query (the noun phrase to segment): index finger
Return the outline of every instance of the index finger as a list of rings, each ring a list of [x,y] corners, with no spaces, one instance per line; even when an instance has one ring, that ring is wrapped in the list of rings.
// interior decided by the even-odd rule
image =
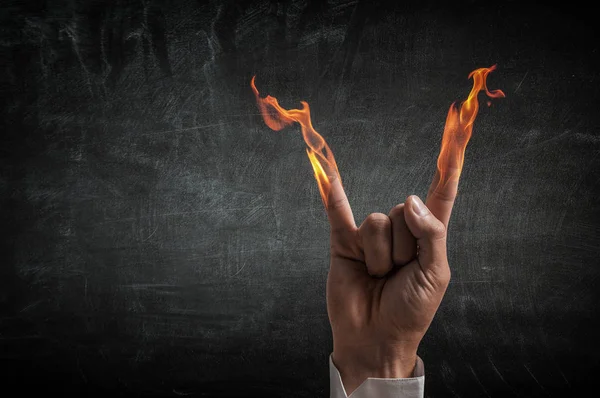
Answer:
[[[337,234],[355,230],[356,226],[351,208],[343,187],[335,159],[331,150],[325,141],[319,134],[315,132],[311,138],[316,138],[318,146],[316,151],[312,148],[316,146],[311,140],[305,140],[310,147],[306,149],[307,154],[314,172],[314,175],[319,187],[320,194],[327,213],[331,228],[332,233]]]
[[[335,176],[330,181],[330,187],[325,204],[326,210],[330,224],[332,233],[336,233],[355,230],[356,226],[352,210],[339,177]]]

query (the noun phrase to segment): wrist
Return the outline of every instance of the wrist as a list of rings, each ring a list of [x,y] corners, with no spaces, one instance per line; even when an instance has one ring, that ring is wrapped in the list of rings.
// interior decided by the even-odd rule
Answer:
[[[414,372],[417,361],[416,349],[409,349],[391,346],[371,346],[367,347],[350,347],[346,349],[340,348],[335,348],[332,357],[333,362],[339,372],[348,395],[350,394],[368,378],[406,378],[413,377]]]

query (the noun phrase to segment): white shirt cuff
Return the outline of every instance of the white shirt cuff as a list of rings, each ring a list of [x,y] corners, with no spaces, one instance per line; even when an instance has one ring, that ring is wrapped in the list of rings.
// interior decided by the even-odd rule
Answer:
[[[330,380],[330,398],[371,398],[375,397],[380,398],[422,398],[424,395],[424,366],[420,357],[417,357],[417,362],[413,373],[413,377],[407,378],[368,378],[349,396],[347,395],[341,379],[341,375],[335,366],[330,355],[329,358]]]

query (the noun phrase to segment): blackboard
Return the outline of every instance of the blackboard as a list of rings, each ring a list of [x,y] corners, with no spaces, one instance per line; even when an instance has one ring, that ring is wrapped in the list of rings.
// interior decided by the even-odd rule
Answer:
[[[599,51],[592,11],[569,3],[557,6],[524,6],[522,2],[473,1],[443,5],[428,1],[123,1],[16,1],[1,4],[2,116],[0,179],[1,250],[0,285],[0,375],[3,397],[54,392],[67,396],[327,397],[328,393],[328,357],[333,347],[324,298],[328,266],[328,224],[298,127],[272,132],[260,118],[249,82],[254,75],[262,93],[274,95],[288,109],[309,102],[314,125],[333,150],[358,223],[372,212],[386,212],[412,193],[424,197],[433,174],[446,114],[451,102],[464,100],[470,89],[469,71],[497,64],[487,83],[507,96],[481,108],[468,149],[447,243],[453,280],[419,352],[425,363],[427,397],[511,397],[572,396],[597,379],[599,364],[600,203]]]

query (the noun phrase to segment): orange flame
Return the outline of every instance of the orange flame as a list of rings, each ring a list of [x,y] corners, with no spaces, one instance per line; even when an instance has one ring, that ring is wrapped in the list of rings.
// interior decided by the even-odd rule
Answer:
[[[457,181],[462,171],[466,146],[471,137],[473,128],[473,124],[478,113],[479,105],[477,98],[478,92],[484,90],[489,98],[496,98],[505,97],[505,94],[500,90],[488,90],[486,83],[486,79],[489,73],[496,69],[496,64],[488,68],[480,68],[473,71],[468,75],[468,78],[473,78],[473,87],[467,99],[463,101],[458,109],[454,102],[450,107],[445,124],[440,153],[438,158],[437,165],[440,177],[437,188],[452,180]]]
[[[300,123],[302,133],[304,140],[308,147],[306,150],[315,175],[323,202],[327,208],[331,184],[334,178],[338,178],[341,183],[341,178],[332,152],[322,136],[314,130],[311,122],[309,105],[306,101],[301,101],[302,109],[294,109],[286,110],[279,105],[277,99],[269,95],[265,98],[261,98],[255,84],[255,75],[251,81],[251,86],[264,121],[272,130],[279,131],[294,122]]]

